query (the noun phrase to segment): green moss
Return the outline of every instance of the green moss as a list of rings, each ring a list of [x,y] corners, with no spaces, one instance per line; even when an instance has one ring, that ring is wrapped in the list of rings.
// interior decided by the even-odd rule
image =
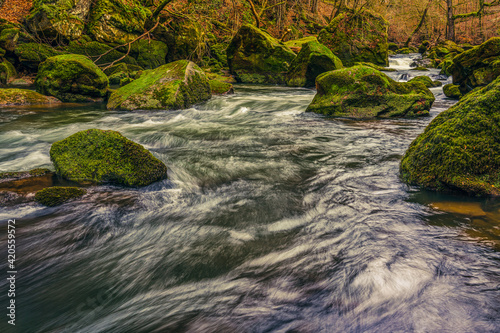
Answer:
[[[384,74],[372,68],[365,66],[355,66],[325,73],[319,76],[316,80],[317,93],[306,111],[314,112],[335,117],[366,118],[412,117],[419,116],[425,116],[429,114],[429,110],[435,98],[431,91],[420,82],[396,82]]]
[[[139,71],[143,71],[142,67],[130,64],[120,63],[118,63],[108,68],[104,69],[104,73],[109,77],[114,74],[119,72],[134,73]]]
[[[342,62],[325,46],[316,41],[311,41],[303,45],[301,50],[297,56],[292,62],[287,77],[287,85],[291,86],[314,87],[316,78],[319,75],[325,72],[338,69],[343,68]]]
[[[61,55],[49,58],[40,65],[39,71],[35,81],[37,91],[43,94],[54,96],[65,102],[79,102],[94,101],[102,98],[106,96],[109,85],[107,76],[88,58],[82,55],[67,54],[69,55]]]
[[[116,131],[107,131],[95,129],[81,131],[63,140],[54,143],[50,150],[50,157],[56,169],[56,173],[66,179],[81,183],[112,183],[130,186],[144,186],[163,179],[167,178],[167,167],[142,146],[126,138]]]
[[[137,65],[145,69],[153,69],[165,64],[168,51],[168,47],[164,42],[153,40],[141,39],[131,44],[130,55],[137,61]],[[128,47],[121,47],[119,50],[123,52],[127,52]]]
[[[42,95],[36,92],[31,90],[10,88],[8,89],[0,89],[0,106],[25,105],[30,105],[49,104],[60,103],[60,101],[55,98]]]
[[[106,42],[119,44],[123,44],[134,39],[139,35],[144,32],[144,27],[146,19],[151,16],[150,10],[141,5],[137,0],[96,0],[92,8],[87,30],[94,39],[100,42]]]
[[[226,50],[228,46],[228,44],[224,43],[215,43],[217,44],[210,45],[210,57],[215,60],[221,68],[224,67],[228,67],[228,64],[226,54]]]
[[[407,48],[402,48],[397,50],[396,53],[399,54],[407,54],[416,53],[419,51],[414,47],[405,47]]]
[[[121,81],[126,78],[129,79],[129,74],[126,72],[117,72],[109,76],[109,81],[110,85],[121,85]]]
[[[1,84],[5,85],[6,84],[13,78],[17,75],[17,73],[14,67],[9,61],[5,60],[3,60],[0,64],[0,86]]]
[[[423,83],[426,87],[430,88],[434,87],[438,87],[442,86],[442,82],[435,80],[434,82],[430,77],[426,76],[418,76],[413,78],[408,82],[418,82]]]
[[[389,43],[388,44],[388,49],[391,51],[395,51],[393,52],[398,53],[396,52],[399,48],[399,46],[395,43],[391,42]]]
[[[181,60],[167,64],[153,70],[146,70],[134,81],[124,86],[112,93],[107,105],[108,109],[136,110],[137,109],[177,109],[186,108],[192,105],[209,99],[211,95],[210,85],[204,72],[195,63],[185,60]]]
[[[458,85],[448,84],[443,87],[443,91],[445,95],[446,96],[453,99],[459,99],[462,97],[462,93],[460,92],[459,87]]]
[[[430,42],[426,40],[424,40],[421,44],[418,49],[418,53],[424,54],[428,49],[430,45]]]
[[[298,54],[302,48],[304,44],[308,43],[309,42],[317,42],[317,37],[313,36],[308,36],[302,38],[288,41],[284,43],[284,44],[294,52]]]
[[[209,82],[212,94],[218,95],[222,95],[229,94],[234,92],[232,84],[227,82],[222,81],[215,79],[211,79],[213,80],[209,80]]]
[[[376,65],[372,63],[362,62],[358,62],[353,65],[355,66],[363,66],[370,67],[379,71],[392,72],[398,71],[396,69],[388,68],[382,66]]]
[[[500,61],[498,60],[500,56],[500,37],[496,37],[490,39],[484,43],[465,52],[453,58],[453,66],[451,66],[450,70],[453,77],[453,83],[459,85],[462,93],[464,94],[477,87],[484,86],[490,83],[500,75]]]
[[[167,43],[168,47],[167,62],[171,62],[173,61],[187,59],[199,64],[206,53],[206,47],[207,39],[205,31],[202,25],[198,22],[185,19],[177,19],[169,25],[170,28],[165,39]]]
[[[500,78],[497,79],[484,88],[466,95],[456,104],[448,110],[441,113],[428,125],[424,132],[412,142],[401,163],[401,175],[404,181],[437,190],[457,190],[476,195],[500,195],[500,110],[495,106],[500,105]]]
[[[71,200],[79,198],[88,192],[84,189],[76,187],[60,187],[56,186],[54,187],[49,187],[39,191],[35,195],[35,201],[43,205],[51,207],[60,205]]]
[[[12,180],[24,179],[25,178],[42,176],[51,173],[52,171],[48,169],[44,168],[37,168],[29,171],[11,172],[0,172],[0,179],[5,180],[5,179]]]
[[[56,49],[49,45],[40,43],[26,43],[17,46],[14,52],[19,59],[20,63],[26,67],[32,70],[36,71],[41,63],[45,61],[49,58],[54,56],[63,54],[64,53]]]
[[[425,67],[421,66],[417,66],[419,67],[412,68],[411,70],[416,71],[429,71],[429,69]]]
[[[105,44],[94,41],[88,42],[73,41],[69,43],[68,47],[64,48],[67,53],[75,54],[84,55],[88,57],[94,61],[98,65],[103,65],[108,64],[123,57],[125,57],[117,63],[124,63],[128,64],[137,65],[137,61],[131,56],[113,49],[112,47]],[[103,56],[99,58],[102,54]]]
[[[265,32],[251,25],[246,24],[242,26],[232,40],[227,49],[227,57],[229,66],[232,73],[236,75],[238,80],[242,82],[253,83],[262,83],[281,84],[285,82],[286,74],[290,64],[296,56],[290,49]]]
[[[351,66],[358,62],[368,62],[383,66],[388,66],[388,44],[387,39],[388,23],[382,16],[367,10],[354,12],[349,10],[335,17],[326,28],[320,31],[318,41],[327,46],[336,55],[337,55],[345,66]]]

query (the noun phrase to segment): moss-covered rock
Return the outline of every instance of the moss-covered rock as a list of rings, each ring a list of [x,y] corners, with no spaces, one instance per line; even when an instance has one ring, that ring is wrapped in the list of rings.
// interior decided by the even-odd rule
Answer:
[[[77,54],[86,56],[93,60],[98,65],[109,64],[123,57],[118,63],[124,63],[128,64],[137,65],[137,61],[131,56],[121,52],[117,50],[113,50],[111,46],[95,41],[87,42],[82,40],[70,42],[68,46],[65,49],[66,52],[72,54]]]
[[[107,76],[88,58],[82,55],[67,54],[69,55],[61,55],[49,58],[41,64],[35,82],[37,91],[43,94],[54,96],[65,102],[86,102],[100,100],[105,97],[109,86],[109,82]]]
[[[131,83],[113,92],[110,97],[107,105],[108,109],[134,110],[141,109],[179,109],[186,108],[194,104],[207,100],[211,97],[211,89],[207,78],[203,70],[194,63],[186,60],[181,60],[164,65],[156,69],[144,71],[140,77]]]
[[[217,79],[210,79],[209,82],[212,94],[217,95],[223,95],[230,94],[234,93],[233,85],[230,83]]]
[[[396,52],[399,48],[399,47],[396,43],[390,42],[388,44],[388,48],[391,52],[392,51],[396,53]]]
[[[411,83],[414,82],[419,82],[424,84],[427,88],[438,87],[442,86],[442,82],[435,80],[433,81],[430,77],[423,75],[424,76],[419,76],[415,77],[408,81]]]
[[[316,78],[319,75],[325,72],[343,68],[342,62],[325,46],[316,41],[311,41],[303,45],[300,52],[290,65],[290,68],[287,75],[287,80],[286,82],[288,86],[307,87],[314,87]]]
[[[30,13],[25,19],[27,28],[34,34],[41,38],[49,38],[62,37],[62,39],[71,40],[78,39],[83,33],[85,26],[85,22],[89,14],[93,0],[37,0],[33,2],[33,7]]]
[[[490,39],[484,43],[469,50],[453,58],[453,65],[450,70],[453,76],[453,83],[460,86],[460,91],[464,94],[477,87],[485,86],[500,76],[500,37],[496,37]]]
[[[232,40],[227,50],[227,58],[231,73],[235,75],[238,81],[248,83],[260,83],[281,84],[285,83],[286,75],[290,64],[296,56],[290,49],[267,33],[251,25],[245,24],[239,30]]]
[[[210,55],[210,57],[215,60],[218,64],[220,68],[224,67],[228,67],[226,52],[228,45],[227,43],[217,43],[209,45]]]
[[[406,47],[404,48],[398,49],[396,52],[396,54],[405,54],[418,53],[418,52],[417,48],[413,47]]]
[[[5,85],[13,78],[17,75],[17,73],[14,67],[9,61],[5,60],[3,60],[0,64],[0,85]]]
[[[54,143],[50,150],[50,157],[56,169],[56,173],[66,179],[80,183],[112,183],[130,186],[144,186],[163,179],[167,179],[167,167],[142,146],[128,139],[116,131],[91,129],[78,132],[63,140]]]
[[[358,66],[363,66],[370,67],[379,71],[392,72],[396,72],[397,70],[398,69],[384,67],[382,66],[376,65],[372,63],[366,62],[357,62],[353,65]]]
[[[317,37],[313,36],[307,36],[309,37],[305,37],[298,39],[292,40],[285,42],[285,46],[289,47],[294,53],[298,54],[301,50],[304,44],[311,42],[317,41]]]
[[[334,117],[367,118],[411,117],[428,115],[431,106],[435,99],[431,91],[420,82],[397,82],[386,75],[370,67],[364,66],[355,66],[325,73],[317,77],[316,81],[317,93],[306,111],[310,111]]]
[[[172,61],[187,59],[199,64],[206,52],[207,48],[207,37],[204,29],[200,23],[198,22],[186,19],[178,19],[170,23],[168,29],[161,40],[165,42],[168,47],[167,62],[174,62]]]
[[[151,14],[150,10],[140,4],[140,1],[134,0],[95,0],[91,10],[89,22],[86,28],[91,36],[97,41],[102,42],[121,44],[131,41],[144,32],[145,21]]]
[[[76,187],[65,187],[55,186],[43,189],[39,191],[35,194],[35,201],[43,205],[51,207],[60,205],[67,202],[81,197],[88,192],[84,189]]]
[[[1,30],[0,35],[0,48],[10,52],[14,51],[18,44],[31,42],[34,39],[30,35],[24,32],[22,28],[14,26]]]
[[[477,195],[500,195],[500,109],[496,106],[500,105],[500,77],[493,82],[476,92],[472,92],[466,95],[456,104],[448,110],[441,113],[430,123],[422,134],[413,141],[401,162],[401,174],[404,181],[437,190],[458,190]]]
[[[429,48],[430,46],[430,42],[426,40],[422,41],[422,42],[418,48],[418,53],[424,54]]]
[[[7,89],[0,89],[0,106],[28,105],[53,104],[60,103],[60,101],[54,97],[46,96],[31,90],[23,89],[9,88]]]
[[[14,51],[20,62],[24,67],[36,72],[40,64],[45,61],[49,58],[54,56],[63,54],[64,52],[58,50],[49,45],[41,43],[27,43],[18,45]]]
[[[114,65],[105,69],[104,68],[104,72],[108,77],[116,73],[120,72],[135,73],[133,72],[143,71],[142,67],[130,64],[120,63],[118,63]]]
[[[450,84],[448,84],[443,87],[443,91],[445,95],[446,96],[453,99],[459,99],[462,97],[462,93],[461,93],[458,85]]]
[[[347,11],[334,18],[328,26],[319,33],[318,41],[327,46],[336,55],[337,55],[345,66],[351,66],[357,62],[370,62],[379,65],[388,66],[388,22],[381,16],[368,10],[356,11],[358,12]]]
[[[141,67],[145,69],[153,69],[165,64],[168,51],[168,47],[165,43],[156,40],[140,39],[133,43],[129,52],[130,56],[136,60],[136,64]],[[118,50],[126,53],[129,47],[122,47]]]

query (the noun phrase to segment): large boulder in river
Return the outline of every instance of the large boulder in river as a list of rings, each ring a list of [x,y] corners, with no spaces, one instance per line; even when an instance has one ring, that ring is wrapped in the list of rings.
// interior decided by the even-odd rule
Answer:
[[[320,31],[318,41],[327,46],[336,55],[337,55],[345,66],[351,66],[358,62],[368,62],[383,66],[388,66],[388,22],[381,16],[373,12],[367,10],[355,11],[348,10],[334,18],[327,27]]]
[[[108,77],[88,58],[82,55],[67,54],[51,57],[41,64],[35,82],[36,90],[42,94],[54,96],[65,102],[86,102],[102,100],[106,96],[109,85]]]
[[[25,89],[20,89],[11,88],[7,89],[0,89],[0,107],[3,106],[35,105],[48,104],[56,104],[61,102],[57,99],[49,96],[45,96],[34,91]]]
[[[431,91],[422,82],[397,82],[386,75],[368,66],[355,66],[350,68],[346,68],[325,73],[317,77],[316,81],[317,93],[306,111],[310,111],[334,117],[363,118],[415,117],[429,115],[429,110],[435,99]]]
[[[180,60],[159,67],[153,70],[144,71],[139,78],[115,91],[110,96],[107,106],[108,109],[133,110],[142,109],[179,109],[186,108],[194,104],[210,99],[211,95],[211,90],[210,85],[206,76],[202,69],[192,62],[187,60]]]
[[[33,2],[33,8],[25,20],[26,25],[29,31],[41,38],[51,38],[62,37],[63,39],[70,40],[78,39],[82,34],[85,27],[85,23],[90,12],[91,7],[94,1],[92,0],[74,0],[70,1],[64,0],[39,0]]]
[[[412,142],[401,163],[401,173],[403,180],[411,184],[421,185],[427,188],[438,190],[457,190],[476,195],[500,195],[500,108],[500,77],[493,82],[483,88],[465,95],[459,102],[449,109],[439,114],[427,127],[424,132]]]
[[[319,75],[325,72],[343,68],[342,62],[325,46],[316,41],[311,41],[302,45],[301,50],[291,64],[287,77],[287,86],[310,87],[314,87],[316,78]]]
[[[227,58],[231,73],[235,75],[238,81],[246,83],[260,83],[281,84],[285,83],[286,74],[290,64],[296,56],[294,52],[267,33],[259,29],[252,25],[244,24],[239,30],[232,40],[227,49]]]
[[[93,129],[78,132],[63,140],[54,143],[50,150],[50,157],[56,169],[56,173],[66,179],[80,183],[112,183],[130,186],[143,186],[167,178],[167,167],[142,146],[128,139],[116,131]]]
[[[460,91],[464,94],[477,87],[486,86],[494,80],[500,75],[500,37],[496,37],[490,39],[484,43],[469,50],[453,58],[453,66],[451,66],[451,72],[453,76],[453,83],[460,86]]]

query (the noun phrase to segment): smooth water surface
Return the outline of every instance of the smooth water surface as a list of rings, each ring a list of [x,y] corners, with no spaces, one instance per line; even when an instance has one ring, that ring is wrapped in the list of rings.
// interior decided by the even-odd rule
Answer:
[[[0,207],[1,227],[0,247],[5,254],[7,219],[17,219],[17,324],[14,330],[1,320],[2,332],[359,332],[500,332],[500,206],[499,201],[438,194],[405,186],[398,177],[400,160],[411,141],[422,132],[433,117],[454,103],[443,96],[440,88],[432,88],[438,98],[428,118],[363,121],[332,119],[303,112],[315,94],[314,90],[277,87],[237,86],[235,95],[216,98],[188,110],[174,111],[110,112],[100,105],[66,105],[50,109],[11,108],[0,113],[0,171],[17,171],[50,166],[49,150],[52,143],[87,128],[112,129],[145,146],[168,166],[170,179],[138,189],[109,186],[90,187],[82,199],[49,209],[28,201]],[[0,303],[5,310],[8,295],[0,293]],[[0,264],[3,277],[7,270],[5,258]],[[6,290],[6,280],[2,278],[0,290]]]

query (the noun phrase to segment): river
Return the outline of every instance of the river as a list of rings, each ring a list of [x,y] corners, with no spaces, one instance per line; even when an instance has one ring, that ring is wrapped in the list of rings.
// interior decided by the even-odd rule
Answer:
[[[1,277],[6,275],[7,219],[16,219],[17,268],[16,295],[16,327],[9,326],[4,313],[0,325],[1,332],[120,332],[500,332],[500,201],[434,193],[402,184],[399,178],[399,162],[411,142],[435,116],[455,103],[445,98],[440,87],[431,89],[437,97],[429,118],[358,121],[329,118],[304,112],[316,92],[309,89],[236,85],[234,95],[217,97],[193,108],[178,111],[108,112],[101,104],[60,106],[51,108],[9,108],[0,112],[0,171],[17,171],[50,166],[49,150],[52,143],[81,130],[92,128],[116,130],[144,146],[169,167],[169,179],[138,189],[109,186],[93,186],[82,199],[51,208],[23,201],[0,207]],[[409,57],[392,59],[391,65],[399,71],[389,74],[397,79],[403,74],[418,75],[408,67]],[[0,308],[7,307],[6,278],[1,278]],[[436,71],[417,73],[434,75]]]

